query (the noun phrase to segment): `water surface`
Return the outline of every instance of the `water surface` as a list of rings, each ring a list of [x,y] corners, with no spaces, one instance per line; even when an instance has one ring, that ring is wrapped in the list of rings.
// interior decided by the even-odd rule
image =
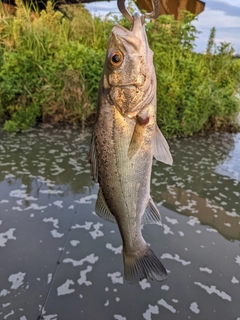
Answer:
[[[187,319],[240,320],[240,135],[224,134],[216,134],[204,137],[171,140],[170,144],[175,164],[171,167],[154,161],[152,177],[151,193],[162,215],[163,227],[150,225],[143,228],[143,234],[146,240],[161,259],[168,271],[168,280],[163,283],[151,282],[144,280],[138,285],[131,286],[124,281],[121,251],[121,239],[116,225],[102,220],[95,215],[94,209],[98,187],[90,181],[90,168],[87,160],[90,136],[88,132],[82,134],[79,129],[57,128],[38,128],[22,134],[10,136],[0,131],[0,309],[0,319],[27,320],[37,319],[40,315],[46,320],[107,319],[131,320],[140,319],[183,320]]]

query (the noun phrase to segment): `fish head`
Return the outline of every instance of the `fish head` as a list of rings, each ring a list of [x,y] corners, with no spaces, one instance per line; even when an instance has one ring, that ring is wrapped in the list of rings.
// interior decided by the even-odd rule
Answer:
[[[113,104],[124,117],[133,117],[146,106],[146,100],[152,100],[155,95],[155,89],[156,83],[155,72],[153,64],[153,53],[148,44],[145,28],[141,16],[136,12],[133,17],[133,23],[130,31],[119,25],[114,26],[108,41],[107,52],[103,75],[103,85],[105,89],[109,89],[109,95]]]

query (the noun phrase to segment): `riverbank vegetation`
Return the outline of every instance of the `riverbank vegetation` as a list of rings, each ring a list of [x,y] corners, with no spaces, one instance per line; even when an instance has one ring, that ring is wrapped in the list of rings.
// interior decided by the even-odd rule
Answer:
[[[97,97],[98,85],[105,56],[107,40],[114,23],[117,22],[125,26],[129,23],[111,14],[103,20],[98,17],[92,17],[82,5],[63,6],[60,11],[55,11],[50,1],[45,9],[38,13],[32,12],[22,4],[22,0],[16,0],[17,6],[15,16],[9,15],[1,12],[0,17],[0,121],[4,123],[4,128],[9,132],[25,130],[33,126],[39,121],[50,123],[65,122],[83,125],[90,123],[94,116]],[[180,24],[168,16],[161,16],[154,22],[148,22],[146,26],[150,46],[154,52],[154,59],[158,83],[157,88],[158,123],[165,135],[169,137],[190,135],[199,132],[226,130],[232,129],[234,121],[239,110],[239,100],[235,97],[238,88],[240,77],[240,65],[239,60],[232,60],[233,49],[229,43],[223,43],[216,47],[214,40],[215,36],[215,28],[211,32],[205,55],[194,53],[194,45],[197,37],[201,36],[191,22],[193,17],[186,13]]]

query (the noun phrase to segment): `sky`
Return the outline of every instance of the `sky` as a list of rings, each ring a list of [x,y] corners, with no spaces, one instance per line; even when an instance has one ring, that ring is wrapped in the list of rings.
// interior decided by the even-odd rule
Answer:
[[[230,42],[235,50],[236,54],[240,54],[240,0],[205,0],[205,10],[198,17],[198,21],[194,22],[194,24],[201,33],[198,37],[199,37],[196,42],[196,52],[203,52],[206,50],[208,38],[212,27],[216,27],[216,42]],[[105,1],[101,2],[97,2],[86,4],[86,8],[92,13],[98,15],[104,15],[110,12],[119,12],[117,6],[117,2],[113,0],[114,1],[108,2]]]

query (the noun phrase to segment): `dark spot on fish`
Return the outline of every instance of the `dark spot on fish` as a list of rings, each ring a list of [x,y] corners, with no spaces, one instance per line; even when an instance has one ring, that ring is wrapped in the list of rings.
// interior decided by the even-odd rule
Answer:
[[[136,118],[138,124],[141,125],[147,125],[149,122],[149,116],[148,116],[145,118],[141,118],[141,117],[137,115]]]

